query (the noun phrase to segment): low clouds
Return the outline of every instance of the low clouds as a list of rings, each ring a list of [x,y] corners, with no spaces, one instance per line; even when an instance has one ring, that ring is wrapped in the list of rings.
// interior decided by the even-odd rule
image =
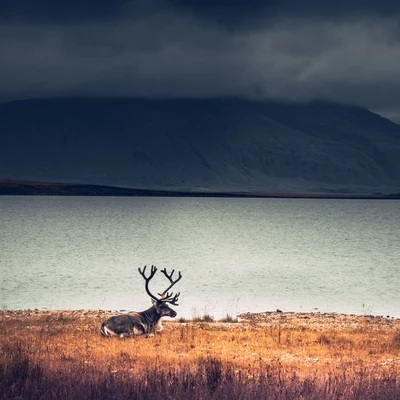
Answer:
[[[239,11],[233,9],[230,17],[222,17],[220,11],[211,14],[212,8],[206,1],[196,13],[196,2],[191,2],[191,7],[181,7],[176,1],[167,3],[159,1],[149,6],[142,2],[132,4],[124,2],[119,9],[95,18],[72,18],[67,21],[58,19],[20,18],[3,21],[0,27],[0,51],[2,58],[0,65],[0,99],[5,100],[30,97],[59,96],[135,96],[158,97],[212,97],[235,96],[253,98],[271,98],[306,100],[318,98],[357,103],[392,117],[400,117],[400,29],[398,20],[383,9],[379,12],[370,11],[360,15],[354,12],[347,16],[326,17],[317,13],[310,15],[278,11],[245,16],[241,20]]]

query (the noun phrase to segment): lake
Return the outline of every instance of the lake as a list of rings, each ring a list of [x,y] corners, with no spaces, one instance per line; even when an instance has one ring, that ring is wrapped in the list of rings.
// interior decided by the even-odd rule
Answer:
[[[189,318],[207,313],[217,318],[249,311],[256,312],[277,310],[308,312],[313,311],[381,315],[400,318],[400,202],[393,200],[352,200],[126,197],[80,197],[2,196],[0,200],[0,307],[11,309],[93,309],[142,310],[152,305],[144,289],[144,281],[137,269],[145,265],[182,271],[183,278],[173,289],[181,292],[178,315]],[[157,294],[166,288],[168,280],[159,272],[150,284],[152,291]]]

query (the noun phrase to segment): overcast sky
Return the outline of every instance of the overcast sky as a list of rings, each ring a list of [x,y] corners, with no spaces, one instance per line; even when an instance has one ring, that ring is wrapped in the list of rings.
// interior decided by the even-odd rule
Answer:
[[[0,0],[0,100],[6,100],[50,96],[77,96],[215,97],[236,96],[259,99],[272,98],[297,100],[324,99],[357,103],[400,122],[400,0],[374,0],[306,0],[245,1],[241,2],[194,0]]]

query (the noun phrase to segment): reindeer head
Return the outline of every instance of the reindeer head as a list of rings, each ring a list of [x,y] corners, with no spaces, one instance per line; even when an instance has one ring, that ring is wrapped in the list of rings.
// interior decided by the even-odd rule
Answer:
[[[145,273],[147,266],[144,266],[143,271],[138,267],[139,272],[145,280],[145,287],[147,294],[151,297],[153,305],[156,311],[161,317],[165,316],[174,317],[177,315],[176,311],[169,307],[168,303],[174,305],[179,305],[177,303],[180,293],[175,294],[167,292],[182,278],[181,272],[178,273],[178,278],[175,280],[173,280],[174,269],[169,275],[164,267],[161,271],[167,278],[170,282],[169,287],[162,292],[157,294],[161,297],[159,299],[151,293],[149,289],[149,282],[154,276],[157,271],[157,267],[153,265],[151,267],[150,275],[147,277]]]

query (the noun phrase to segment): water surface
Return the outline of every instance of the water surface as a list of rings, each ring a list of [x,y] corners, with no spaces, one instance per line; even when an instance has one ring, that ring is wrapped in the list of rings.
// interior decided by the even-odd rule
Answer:
[[[137,271],[138,267],[150,264],[183,271],[183,278],[174,289],[182,293],[178,314],[187,317],[209,313],[217,317],[247,311],[270,311],[278,308],[284,311],[312,311],[400,316],[400,201],[360,200],[266,199],[104,197],[25,197],[3,196],[0,200],[0,306],[12,309],[30,308],[47,309],[110,309],[141,310],[151,305],[144,289],[144,281]],[[165,289],[166,279],[161,275],[151,283],[154,293]]]

